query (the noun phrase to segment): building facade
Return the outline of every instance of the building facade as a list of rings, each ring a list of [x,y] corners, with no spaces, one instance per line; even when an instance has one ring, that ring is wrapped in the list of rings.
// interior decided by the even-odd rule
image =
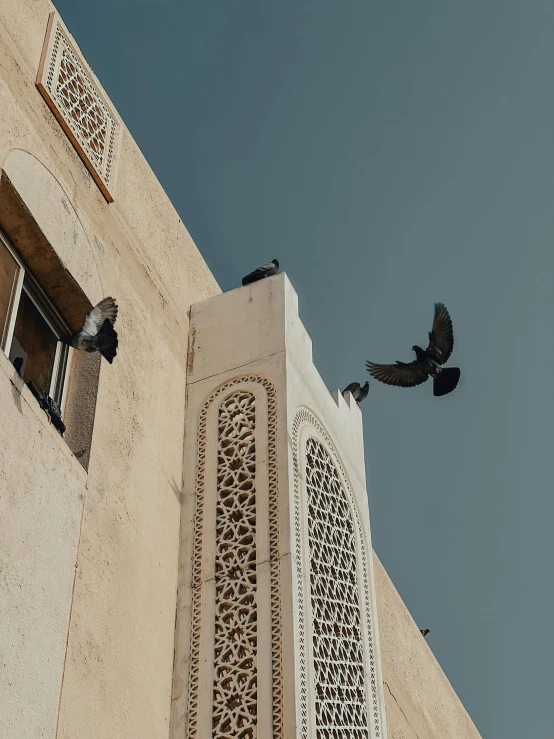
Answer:
[[[0,432],[0,650],[3,679],[0,683],[0,735],[8,739],[203,739],[210,736],[220,739],[385,739],[477,739],[479,735],[372,550],[364,472],[361,413],[351,399],[326,390],[312,362],[310,341],[299,319],[296,295],[285,274],[223,295],[179,217],[52,4],[46,0],[0,2],[0,399],[4,420]],[[77,328],[90,307],[109,294],[118,300],[119,353],[113,364],[60,344],[57,337]],[[31,380],[60,404],[66,429],[62,438],[27,386]]]

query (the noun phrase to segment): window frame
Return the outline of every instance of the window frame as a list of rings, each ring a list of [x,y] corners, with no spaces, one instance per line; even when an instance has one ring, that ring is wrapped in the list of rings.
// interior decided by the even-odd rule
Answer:
[[[7,346],[11,348],[19,303],[25,275],[25,268],[19,256],[11,246],[1,230],[0,231],[0,239],[1,245],[5,247],[16,263],[19,269],[18,275],[14,283],[8,305],[5,324],[2,335],[0,337],[0,349],[8,356]]]
[[[71,332],[66,322],[55,308],[43,289],[12,246],[4,234],[0,229],[0,243],[14,259],[19,268],[19,273],[13,287],[8,307],[6,322],[3,333],[0,339],[0,348],[9,359],[21,297],[24,291],[57,339],[63,334],[67,334]],[[69,365],[70,347],[57,341],[50,385],[49,388],[43,388],[61,407],[67,387],[67,378]]]

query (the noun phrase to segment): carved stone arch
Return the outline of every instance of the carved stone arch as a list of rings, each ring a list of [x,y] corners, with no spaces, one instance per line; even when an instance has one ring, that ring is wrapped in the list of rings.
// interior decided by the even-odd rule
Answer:
[[[0,226],[8,237],[72,329],[77,329],[84,314],[92,305],[102,299],[102,286],[94,255],[83,227],[69,198],[56,178],[35,156],[21,149],[11,149],[4,160],[0,180]]]
[[[282,689],[278,489],[276,436],[277,430],[276,392],[273,383],[263,376],[248,375],[231,379],[212,391],[202,406],[198,420],[194,542],[192,617],[188,687],[188,719],[185,736],[189,739],[203,739],[208,736],[220,739],[282,739]],[[213,690],[201,689],[210,684]]]
[[[330,736],[340,739],[381,739],[385,738],[382,689],[379,665],[375,602],[371,578],[371,549],[369,534],[365,532],[349,479],[336,448],[320,420],[306,407],[296,411],[292,427],[293,451],[295,550],[295,582],[298,612],[297,646],[301,676],[299,710],[300,739]],[[342,619],[335,614],[326,619],[327,600],[331,605],[342,599],[346,605]],[[314,550],[326,548],[330,550],[329,563],[315,563]],[[333,653],[337,659],[338,674],[333,674]],[[335,624],[333,633],[324,633],[333,620]],[[318,572],[319,564],[330,571]],[[332,504],[322,506],[321,499]],[[350,578],[355,572],[355,582]]]

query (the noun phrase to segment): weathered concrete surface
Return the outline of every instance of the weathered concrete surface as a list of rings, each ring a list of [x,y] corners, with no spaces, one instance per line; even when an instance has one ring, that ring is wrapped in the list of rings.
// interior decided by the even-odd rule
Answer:
[[[0,659],[2,678],[0,682],[0,734],[3,739],[16,739],[54,736],[64,661],[86,474],[47,418],[4,354],[0,352],[0,407],[2,411],[2,440],[0,446]]]
[[[13,631],[1,656],[14,672],[2,680],[1,736],[11,739],[93,739],[166,739],[169,719],[177,577],[189,306],[220,291],[187,231],[126,128],[123,132],[114,204],[107,203],[36,88],[35,81],[49,14],[55,7],[46,0],[4,0],[0,5],[0,166],[6,164],[31,213],[86,295],[93,297],[98,274],[102,295],[113,295],[119,303],[119,354],[112,366],[102,362],[87,477],[63,441],[33,413],[16,411],[0,429],[0,497],[9,508],[1,523],[15,533],[9,557],[15,583],[23,582],[36,561],[40,576],[20,592],[9,608]],[[68,504],[79,497],[75,480],[86,490],[76,569],[76,521],[81,515]],[[0,371],[1,407],[15,408],[9,376]],[[46,169],[59,184],[58,193],[48,192],[49,207],[42,207],[40,183],[49,179]],[[44,500],[36,510],[20,501]],[[20,539],[30,551],[12,550]],[[79,235],[74,239],[69,223],[74,223]],[[77,572],[72,606],[70,589]]]
[[[388,739],[480,739],[480,735],[434,656],[429,645],[422,635],[376,555],[374,553],[374,566],[382,666],[384,678]]]

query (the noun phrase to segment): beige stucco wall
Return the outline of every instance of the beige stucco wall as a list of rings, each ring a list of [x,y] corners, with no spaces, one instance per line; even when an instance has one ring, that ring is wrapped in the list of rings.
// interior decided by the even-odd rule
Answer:
[[[0,429],[0,492],[3,523],[11,533],[0,538],[0,601],[11,626],[6,632],[2,613],[1,656],[11,675],[0,683],[1,736],[5,739],[165,738],[168,731],[176,595],[189,305],[220,291],[179,217],[126,129],[123,134],[114,204],[108,205],[34,85],[51,5],[47,0],[4,0],[0,5],[0,165],[14,149],[31,153],[58,181],[84,232],[74,243],[64,257],[90,278],[82,289],[90,294],[96,269],[104,296],[111,293],[118,301],[119,354],[112,366],[102,363],[88,476],[23,388],[22,396],[7,359],[0,356],[0,402],[5,420]],[[69,234],[64,205],[41,209],[51,243],[62,252]],[[41,200],[37,181],[21,171],[21,186]]]
[[[0,550],[0,658],[2,677],[0,681],[0,737],[54,737],[63,668],[86,474],[61,438],[51,425],[5,355],[0,351],[0,406],[2,410],[2,426],[0,452],[0,515],[1,527]]]
[[[432,643],[423,638],[417,626],[376,555],[374,555],[374,566],[381,653],[388,734],[388,739],[480,739],[480,735],[433,654],[431,649]]]

